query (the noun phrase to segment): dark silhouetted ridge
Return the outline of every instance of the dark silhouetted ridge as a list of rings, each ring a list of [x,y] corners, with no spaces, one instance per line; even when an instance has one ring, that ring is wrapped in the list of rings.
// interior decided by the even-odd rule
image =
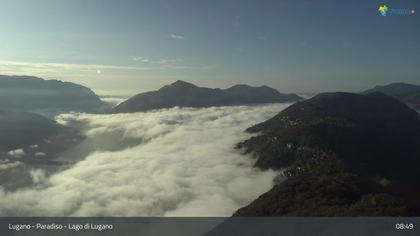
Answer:
[[[382,86],[376,86],[372,89],[367,90],[362,93],[365,94],[369,94],[375,92],[380,92],[396,98],[417,110],[420,110],[420,85],[415,85],[404,83],[393,83],[388,85]]]
[[[66,112],[70,111],[93,112],[100,112],[104,105],[105,105],[93,91],[86,87],[77,84],[55,80],[45,80],[40,78],[27,76],[8,76],[0,75],[0,110],[23,111],[52,110],[56,109]]]
[[[154,109],[169,108],[178,106],[181,107],[201,107],[222,106],[241,105],[252,104],[271,103],[292,102],[303,99],[294,94],[281,94],[276,90],[267,86],[257,87],[253,87],[246,85],[237,85],[227,89],[217,89],[198,87],[193,84],[179,80],[169,85],[167,85],[158,90],[139,94],[131,98],[114,108],[114,113],[125,112],[132,112],[145,111]]]

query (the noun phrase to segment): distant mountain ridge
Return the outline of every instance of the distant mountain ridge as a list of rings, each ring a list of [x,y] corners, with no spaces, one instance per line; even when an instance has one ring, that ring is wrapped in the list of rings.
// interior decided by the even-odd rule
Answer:
[[[415,109],[420,111],[420,85],[415,85],[404,83],[393,83],[388,85],[380,86],[375,86],[374,88],[364,91],[363,94],[369,94],[375,92],[381,92],[388,95],[398,99],[403,102]]]
[[[272,88],[266,86],[256,87],[245,85],[236,85],[227,89],[211,88],[199,87],[184,81],[179,80],[171,84],[164,86],[158,90],[139,94],[116,106],[113,111],[114,113],[131,112],[145,111],[154,109],[169,108],[177,106],[182,107],[200,107],[221,106],[240,105],[266,103],[273,103],[292,102],[304,99],[295,94],[283,94]]]
[[[12,76],[0,75],[0,110],[23,111],[29,111],[55,109],[59,109],[65,111],[88,112],[99,112],[105,105],[95,93],[90,89],[81,85],[57,80],[45,80],[37,77],[27,76]]]

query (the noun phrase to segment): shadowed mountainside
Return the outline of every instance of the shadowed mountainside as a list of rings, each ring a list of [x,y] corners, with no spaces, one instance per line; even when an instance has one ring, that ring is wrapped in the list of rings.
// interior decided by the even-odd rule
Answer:
[[[266,103],[273,103],[292,102],[303,99],[295,94],[281,94],[276,90],[267,86],[253,87],[246,85],[238,85],[225,89],[214,89],[194,86],[196,85],[179,80],[158,90],[139,94],[116,106],[113,111],[114,113],[131,112],[145,111],[154,109],[169,108],[177,106],[182,107],[200,107],[221,106],[240,105]]]
[[[27,112],[10,112],[0,111],[0,153],[15,149],[24,149],[29,151],[31,145],[37,145],[39,150],[43,145],[50,145],[54,141],[51,139],[60,139],[66,137],[67,135],[68,143],[60,145],[63,148],[74,141],[71,141],[79,136],[78,131],[72,128],[61,125],[52,120],[36,114]]]
[[[106,105],[93,91],[86,87],[77,84],[55,80],[45,80],[40,78],[28,76],[10,76],[0,75],[0,110],[21,111],[55,110],[59,110],[65,112],[71,111],[86,112],[100,112]]]
[[[54,121],[34,113],[20,112],[0,111],[0,185],[8,189],[12,189],[30,184],[32,180],[30,172],[34,167],[40,168],[41,167],[46,168],[49,166],[56,166],[62,164],[52,159],[59,153],[78,144],[84,137],[78,130],[58,124]]]
[[[318,95],[308,100],[296,103],[269,120],[251,127],[247,131],[258,135],[238,144],[236,148],[243,149],[245,153],[253,153],[257,159],[256,166],[262,169],[283,169],[286,180],[276,185],[249,205],[238,210],[233,216],[385,216],[420,215],[420,190],[418,186],[420,175],[418,168],[420,164],[420,115],[395,98],[379,93],[365,95],[342,93],[327,93]]]
[[[372,89],[367,90],[362,93],[365,94],[369,94],[375,92],[381,92],[388,95],[398,99],[403,102],[417,110],[420,110],[420,85],[415,85],[404,83],[393,83],[388,85],[382,86],[377,86]]]

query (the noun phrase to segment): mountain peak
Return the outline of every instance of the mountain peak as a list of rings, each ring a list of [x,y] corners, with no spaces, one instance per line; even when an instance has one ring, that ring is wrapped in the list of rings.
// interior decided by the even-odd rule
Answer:
[[[238,88],[252,88],[252,86],[244,84],[239,84],[235,85],[229,88],[229,89]]]
[[[198,88],[197,86],[191,83],[183,81],[184,80],[178,80],[172,83],[173,84],[166,85],[159,89],[158,91],[164,91],[173,90],[177,90],[175,91],[182,90],[180,91],[186,90]]]
[[[182,80],[178,80],[173,83],[168,86],[170,87],[198,87],[193,84]]]

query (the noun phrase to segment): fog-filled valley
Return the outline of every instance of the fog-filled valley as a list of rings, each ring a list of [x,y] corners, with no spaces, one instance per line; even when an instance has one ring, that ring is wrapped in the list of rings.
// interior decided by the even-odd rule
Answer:
[[[202,87],[179,80],[152,91],[140,93],[128,98],[96,95],[93,90],[77,84],[26,76],[0,76],[0,96],[4,98],[0,106],[0,216],[7,216],[186,216],[190,217],[205,216],[222,217],[237,216],[416,216],[420,210],[420,191],[414,186],[418,180],[420,121],[418,110],[419,85],[395,83],[357,93],[335,92],[306,95],[282,93],[272,87],[241,84],[222,89]]]
[[[31,168],[30,173],[32,184],[14,191],[2,189],[0,193],[0,215],[5,216],[196,216],[229,216],[240,207],[245,205],[272,187],[274,178],[279,173],[271,170],[262,171],[253,167],[255,160],[251,155],[241,155],[241,151],[232,148],[240,141],[251,136],[243,131],[254,124],[269,118],[290,104],[267,104],[269,105],[198,108],[175,108],[128,114],[112,114],[108,115],[79,113],[63,114],[56,117],[57,123],[81,130],[85,138],[80,144],[61,153],[56,160],[66,164],[56,170],[48,172],[42,168]],[[11,170],[25,164],[18,162],[0,165],[2,170],[7,169],[18,178],[17,172]]]

